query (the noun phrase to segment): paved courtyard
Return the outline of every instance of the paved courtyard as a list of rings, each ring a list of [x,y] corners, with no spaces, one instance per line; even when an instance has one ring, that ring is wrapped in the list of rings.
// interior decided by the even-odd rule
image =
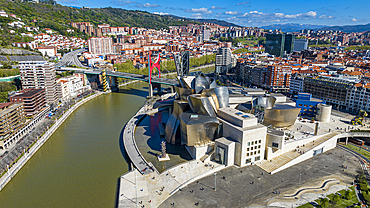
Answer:
[[[290,201],[298,201],[299,194],[297,198],[283,196],[295,194],[299,190],[303,188],[314,187],[320,187],[325,181],[335,179],[339,181],[327,185],[321,192],[326,192],[333,185],[350,185],[356,175],[361,174],[361,167],[357,159],[348,153],[338,148],[335,148],[296,165],[275,174],[271,175],[256,166],[250,166],[242,168],[230,167],[219,171],[216,177],[217,189],[214,191],[215,176],[211,175],[190,184],[167,199],[160,207],[237,207],[266,206],[272,203]],[[343,164],[349,168],[345,170],[341,167]],[[300,175],[301,173],[301,185],[299,185]],[[275,191],[280,192],[280,194],[274,194]]]

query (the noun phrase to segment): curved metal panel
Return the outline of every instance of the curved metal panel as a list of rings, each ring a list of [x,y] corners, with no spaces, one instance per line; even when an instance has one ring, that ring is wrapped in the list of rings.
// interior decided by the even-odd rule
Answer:
[[[210,86],[211,90],[212,88],[216,88],[217,86],[216,80],[213,78],[211,78],[210,81]]]
[[[176,134],[178,127],[180,123],[179,116],[182,112],[189,110],[189,106],[187,102],[183,101],[176,101],[172,104],[174,105],[173,111],[167,122],[165,130],[165,141],[171,144],[176,144],[180,142],[180,138],[176,138]]]
[[[194,113],[201,114],[209,116],[216,117],[216,112],[215,105],[212,98],[210,97],[204,97],[198,94],[196,94],[188,96],[188,102],[190,106],[191,109]]]
[[[300,111],[300,108],[296,108],[292,106],[276,104],[273,108],[269,109],[265,109],[264,121],[264,124],[269,125],[273,125],[273,126],[281,128],[290,126],[294,124],[297,118]]]
[[[259,96],[257,100],[257,105],[265,108],[266,109],[272,108],[274,106],[276,99],[273,97]]]
[[[195,91],[192,89],[181,88],[176,86],[175,85],[175,90],[180,99],[184,101],[187,101],[187,97],[190,95],[194,94]]]
[[[214,137],[219,124],[218,119],[213,117],[196,114],[188,112],[183,112],[185,113],[180,114],[181,143],[189,146],[193,146],[206,144],[214,140]]]
[[[195,82],[195,87],[194,87],[196,94],[198,94],[202,92],[202,90],[207,89],[211,88],[210,87],[210,84],[206,77],[202,74],[201,75],[196,77]]]
[[[229,105],[229,93],[227,87],[216,87],[218,88],[214,88],[214,91],[218,99],[219,107],[221,108],[228,107]]]
[[[194,89],[195,83],[195,81],[196,77],[194,76],[186,76],[179,78],[181,79],[183,84],[184,84],[186,88],[190,89]]]
[[[214,103],[214,107],[216,111],[220,108],[219,106],[219,102],[214,89],[205,89],[201,94],[201,96],[207,97],[211,97],[213,99]]]

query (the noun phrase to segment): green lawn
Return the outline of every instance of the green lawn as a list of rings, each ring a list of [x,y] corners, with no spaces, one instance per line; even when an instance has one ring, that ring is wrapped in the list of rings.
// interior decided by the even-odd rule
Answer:
[[[351,144],[347,144],[349,145],[342,145],[356,152],[361,154],[367,158],[370,159],[370,152],[369,152],[365,150],[360,149],[359,147]]]
[[[258,41],[256,40],[252,40],[240,39],[240,42],[245,45],[246,44],[250,46],[254,46],[258,44]]]
[[[358,201],[356,195],[354,191],[354,187],[353,186],[349,188],[352,190],[352,194],[353,196],[351,200],[348,200],[344,198],[341,198],[341,201],[337,204],[334,205],[334,204],[329,203],[329,206],[327,207],[344,208],[345,208],[354,204],[356,204],[360,201]],[[309,203],[302,205],[297,208],[310,208],[315,207]],[[343,196],[344,196],[345,191],[344,189],[339,191],[336,193],[340,193],[342,197]],[[332,200],[334,196],[334,194],[331,194],[326,197],[330,199],[331,200]],[[319,204],[319,200],[318,199],[314,201]]]

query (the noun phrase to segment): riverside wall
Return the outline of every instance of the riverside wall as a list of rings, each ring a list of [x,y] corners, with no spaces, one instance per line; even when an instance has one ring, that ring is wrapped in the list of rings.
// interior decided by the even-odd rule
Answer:
[[[105,93],[98,92],[98,93],[92,95],[87,98],[81,100],[74,105],[68,110],[63,114],[61,118],[57,119],[53,126],[46,131],[44,135],[41,136],[27,152],[24,152],[23,156],[17,160],[17,162],[11,166],[8,170],[0,179],[0,191],[5,187],[18,172],[27,162],[41,147],[50,137],[59,127],[75,110],[88,101],[92,100],[93,99]]]

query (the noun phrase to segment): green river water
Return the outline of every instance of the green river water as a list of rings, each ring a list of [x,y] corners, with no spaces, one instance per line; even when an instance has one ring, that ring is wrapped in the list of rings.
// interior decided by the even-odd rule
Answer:
[[[135,83],[121,89],[119,93],[112,93],[100,96],[86,103],[76,110],[49,139],[16,175],[0,193],[0,207],[12,208],[35,207],[61,208],[102,207],[107,208],[116,206],[116,201],[118,178],[124,173],[128,171],[128,165],[121,150],[119,138],[121,131],[125,124],[145,102],[145,98],[148,94],[147,89],[147,83]]]

